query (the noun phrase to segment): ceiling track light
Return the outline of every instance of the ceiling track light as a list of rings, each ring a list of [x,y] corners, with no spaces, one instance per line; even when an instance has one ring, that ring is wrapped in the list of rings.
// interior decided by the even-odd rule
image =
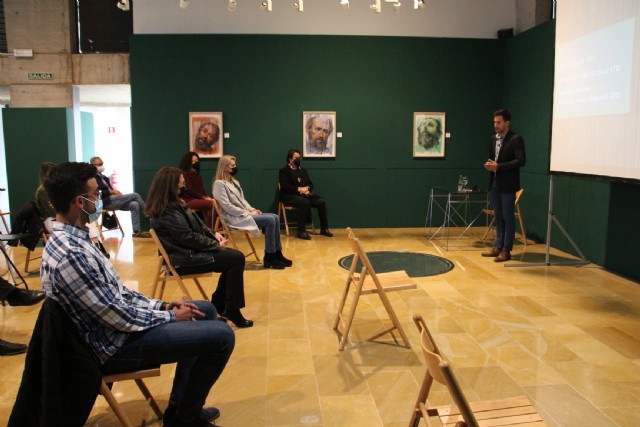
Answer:
[[[293,3],[293,8],[297,10],[299,12],[303,12],[304,10],[304,0],[298,0],[298,1]]]
[[[125,11],[129,11],[130,9],[130,0],[118,0],[117,2],[117,6],[120,10]]]
[[[266,0],[261,3],[261,9],[264,11],[268,12],[272,12],[272,0]]]
[[[179,4],[180,8],[185,9],[189,7],[190,0],[180,0]]]
[[[396,13],[398,13],[400,11],[401,3],[399,2],[397,2],[393,4],[395,14]]]
[[[236,10],[237,6],[237,1],[235,0],[229,0],[228,5],[228,10],[232,12]]]
[[[349,0],[340,0],[339,3],[343,11],[344,10],[349,10],[350,6],[349,4]]]
[[[376,13],[381,13],[381,0],[374,0],[374,3],[371,4],[370,7],[371,10]]]
[[[421,9],[425,8],[425,0],[414,0],[414,10]]]

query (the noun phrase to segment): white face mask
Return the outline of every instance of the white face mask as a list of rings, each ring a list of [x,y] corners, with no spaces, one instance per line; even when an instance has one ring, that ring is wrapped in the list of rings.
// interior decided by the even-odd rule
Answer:
[[[105,170],[104,164],[103,166],[98,166],[97,169],[98,173],[103,173]]]

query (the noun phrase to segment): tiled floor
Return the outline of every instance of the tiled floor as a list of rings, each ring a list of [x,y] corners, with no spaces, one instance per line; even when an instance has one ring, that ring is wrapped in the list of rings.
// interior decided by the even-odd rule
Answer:
[[[228,366],[206,402],[222,409],[219,424],[225,427],[325,426],[363,427],[380,426],[407,426],[425,369],[418,345],[418,335],[411,319],[414,313],[423,314],[442,352],[449,358],[469,400],[492,399],[527,394],[551,427],[635,427],[640,425],[640,285],[595,266],[508,268],[480,256],[480,250],[462,246],[445,252],[427,240],[423,229],[356,229],[367,250],[394,250],[423,252],[448,258],[455,264],[454,270],[440,276],[417,278],[418,289],[389,294],[414,348],[410,350],[366,340],[390,324],[376,296],[362,297],[348,346],[339,353],[337,337],[331,327],[347,272],[337,265],[337,260],[351,252],[345,230],[334,230],[335,237],[314,236],[309,242],[283,236],[284,253],[294,260],[294,266],[283,271],[265,270],[250,264],[245,274],[247,303],[244,314],[255,321],[253,329],[237,330],[237,346]],[[156,255],[152,240],[117,239],[119,234],[111,231],[106,245],[126,285],[149,293]],[[4,307],[0,308],[0,337],[9,341],[28,342],[39,307]],[[24,355],[0,358],[0,425],[6,424],[21,377]],[[146,404],[134,384],[119,383],[113,388],[132,419],[139,424]],[[163,365],[161,377],[146,381],[163,408],[166,404],[174,367]],[[89,420],[88,426],[119,426],[103,397],[99,397]],[[542,262],[543,245],[516,246],[516,258]],[[449,403],[443,387],[434,387],[432,404]],[[40,288],[37,273],[28,277],[30,287]],[[18,264],[25,258],[21,248],[13,251]],[[164,299],[180,297],[171,287]],[[214,281],[208,278],[205,287],[212,292]],[[568,258],[566,254],[553,251],[555,257]]]

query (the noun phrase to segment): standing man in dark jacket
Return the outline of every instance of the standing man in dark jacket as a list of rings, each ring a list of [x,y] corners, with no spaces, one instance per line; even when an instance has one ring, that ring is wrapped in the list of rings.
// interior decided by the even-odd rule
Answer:
[[[514,215],[516,193],[520,188],[520,179],[519,170],[526,164],[526,157],[523,137],[510,130],[511,113],[505,109],[501,109],[494,112],[494,128],[496,133],[491,139],[489,154],[489,158],[483,167],[490,172],[490,199],[495,213],[496,235],[496,241],[494,247],[491,251],[481,253],[485,257],[494,257],[494,262],[503,262],[511,259],[511,252],[515,238],[515,213]]]
[[[297,237],[301,239],[307,240],[311,239],[305,230],[305,225],[310,214],[310,208],[313,207],[317,209],[320,220],[321,230],[321,234],[329,237],[333,236],[328,227],[326,204],[325,200],[319,196],[312,193],[313,188],[313,184],[306,170],[300,166],[300,159],[301,155],[298,150],[290,149],[287,155],[287,165],[279,170],[280,199],[284,204],[295,207],[298,212]]]
[[[100,157],[92,157],[89,162],[95,166],[98,172],[96,176],[96,180],[101,194],[105,210],[126,210],[131,211],[131,216],[133,232],[133,237],[142,238],[151,238],[149,233],[141,230],[141,214],[145,209],[145,203],[141,196],[137,193],[122,194],[120,191],[113,188],[108,177],[102,174],[105,169],[103,161]]]

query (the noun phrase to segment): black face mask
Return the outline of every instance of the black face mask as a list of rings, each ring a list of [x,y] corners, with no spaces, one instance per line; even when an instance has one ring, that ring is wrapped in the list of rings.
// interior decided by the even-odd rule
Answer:
[[[298,158],[294,160],[294,164],[298,167],[300,167],[301,162],[300,158]]]
[[[200,170],[200,162],[198,161],[192,164],[192,168],[196,170],[199,174]]]
[[[232,168],[230,172],[229,172],[231,176],[235,176],[238,172],[238,167],[236,166]]]
[[[183,196],[186,191],[186,187],[179,187],[179,191],[178,195],[179,197],[183,197]]]

